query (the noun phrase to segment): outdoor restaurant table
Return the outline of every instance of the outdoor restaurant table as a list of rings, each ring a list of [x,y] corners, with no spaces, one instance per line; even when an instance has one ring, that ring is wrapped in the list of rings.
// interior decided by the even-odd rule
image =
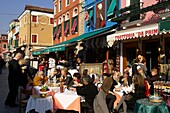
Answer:
[[[36,112],[40,113],[44,113],[48,110],[51,110],[53,113],[53,101],[52,96],[42,97],[41,97],[38,95],[31,95],[28,101],[25,113],[27,113],[31,110],[35,109]]]
[[[69,110],[74,110],[79,112],[79,113],[81,112],[80,107],[81,100],[81,96],[79,96],[73,91],[68,91],[70,90],[66,91],[63,93],[55,93],[54,97],[55,101],[56,106],[57,104],[58,109]]]
[[[168,108],[165,102],[155,103],[157,102],[151,102],[147,99],[149,98],[143,98],[145,99],[140,99],[136,101],[135,108],[134,109],[134,113],[169,113]]]

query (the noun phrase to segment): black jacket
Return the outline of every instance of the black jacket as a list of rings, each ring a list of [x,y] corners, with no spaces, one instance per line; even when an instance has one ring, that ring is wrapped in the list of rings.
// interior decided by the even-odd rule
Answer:
[[[97,87],[92,83],[88,83],[90,84],[83,86],[85,87],[79,87],[75,88],[77,89],[77,94],[85,97],[86,102],[93,108],[93,102],[95,97],[98,93]]]
[[[8,79],[10,84],[13,85],[19,85],[19,84],[21,81],[22,73],[21,68],[17,60],[13,59],[9,62],[9,67],[8,65],[9,70],[9,74]]]

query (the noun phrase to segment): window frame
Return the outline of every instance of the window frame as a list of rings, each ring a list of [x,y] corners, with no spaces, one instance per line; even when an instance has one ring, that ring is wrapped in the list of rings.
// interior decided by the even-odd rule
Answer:
[[[66,0],[66,7],[70,5],[70,0]]]
[[[59,5],[58,9],[59,7],[58,11],[60,12],[62,9],[62,0],[59,0],[59,1],[58,5],[59,3],[58,7]]]
[[[38,21],[38,16],[36,15],[32,15],[31,18],[31,22],[37,23]],[[36,17],[36,20],[34,22],[34,17]]]
[[[5,42],[3,45],[3,49],[6,49],[7,48],[7,44]]]
[[[50,18],[49,21],[50,21],[49,24],[54,25],[54,18]]]
[[[31,44],[37,44],[38,42],[38,34],[31,34]],[[33,42],[33,36],[36,36],[36,42]]]

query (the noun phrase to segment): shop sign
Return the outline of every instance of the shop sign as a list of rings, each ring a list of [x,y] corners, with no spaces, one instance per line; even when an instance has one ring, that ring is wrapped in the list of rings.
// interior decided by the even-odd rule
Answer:
[[[143,37],[147,36],[154,35],[158,34],[158,29],[157,28],[155,29],[145,30],[137,32],[129,33],[121,35],[114,36],[116,37],[114,38],[118,40],[121,39],[126,39],[138,37]]]

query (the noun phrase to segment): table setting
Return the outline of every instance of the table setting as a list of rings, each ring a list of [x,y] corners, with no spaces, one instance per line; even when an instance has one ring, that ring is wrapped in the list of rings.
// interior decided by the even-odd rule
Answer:
[[[33,91],[33,95],[30,96],[26,109],[26,113],[33,109],[35,109],[35,111],[41,113],[45,113],[46,110],[51,110],[52,112],[58,110],[56,109],[70,110],[74,110],[80,112],[78,113],[82,112],[80,110],[81,96],[77,95],[76,90],[76,89],[72,87],[68,88],[64,84],[63,89],[63,90],[61,93],[60,87],[53,87],[45,85],[41,86],[34,86]],[[40,108],[43,106],[43,109]]]

